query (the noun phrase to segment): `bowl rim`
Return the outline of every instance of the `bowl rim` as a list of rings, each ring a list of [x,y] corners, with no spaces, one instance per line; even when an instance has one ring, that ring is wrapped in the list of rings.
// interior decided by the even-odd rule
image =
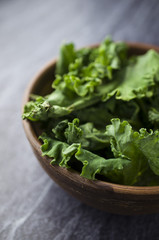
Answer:
[[[131,195],[158,195],[159,193],[159,186],[135,186],[123,185],[104,181],[98,180],[90,180],[83,177],[77,172],[73,170],[69,170],[55,165],[51,167],[60,174],[64,175],[72,180],[76,180],[76,182],[78,182],[83,185],[87,185],[88,189],[90,187],[95,189],[96,190],[108,190],[126,195],[128,194]],[[22,102],[22,112],[23,114],[24,105],[29,101],[29,97],[40,78],[45,72],[56,64],[57,60],[57,58],[55,58],[44,65],[44,67],[32,78],[27,87],[24,93],[24,94]],[[40,149],[41,143],[38,139],[32,127],[32,123],[28,120],[22,120],[23,127],[27,137],[32,146],[37,150],[40,155],[41,155],[41,151]],[[154,45],[136,42],[128,42],[124,41],[128,46],[129,47],[133,49],[146,51],[150,49],[153,49],[159,52],[159,47],[158,47]],[[96,47],[100,44],[89,45],[88,47]],[[48,157],[43,157],[47,162]]]

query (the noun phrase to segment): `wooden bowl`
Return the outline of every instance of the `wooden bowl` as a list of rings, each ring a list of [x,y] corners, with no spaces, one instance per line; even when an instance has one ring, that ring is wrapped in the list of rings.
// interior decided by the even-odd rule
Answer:
[[[155,213],[159,212],[159,186],[147,187],[128,186],[110,183],[109,182],[88,180],[80,176],[79,173],[73,170],[68,170],[64,168],[58,166],[54,166],[50,165],[50,159],[46,157],[42,157],[40,147],[41,143],[38,139],[38,133],[37,126],[33,123],[27,120],[23,120],[23,124],[26,135],[37,158],[42,166],[51,178],[64,189],[72,195],[80,200],[85,203],[91,206],[108,212],[127,215],[142,214]],[[51,92],[51,84],[53,80],[54,76],[54,72],[56,61],[57,60],[53,60],[44,67],[39,73],[31,82],[27,88],[25,94],[23,101],[23,107],[29,101],[29,97],[31,93],[45,95]],[[151,45],[146,45],[139,43],[127,43],[129,47],[129,54],[142,54],[151,48],[159,52],[159,48]],[[96,47],[97,45],[93,46]]]

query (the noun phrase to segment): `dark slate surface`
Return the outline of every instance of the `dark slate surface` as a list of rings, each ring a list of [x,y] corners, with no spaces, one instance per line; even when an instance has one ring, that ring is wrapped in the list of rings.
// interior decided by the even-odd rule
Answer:
[[[102,212],[87,206],[81,203],[67,194],[51,180],[41,168],[34,156],[23,132],[20,115],[21,102],[23,93],[29,81],[38,70],[47,62],[57,55],[59,46],[62,41],[71,41],[75,42],[77,47],[95,43],[101,41],[106,35],[111,34],[115,40],[121,40],[138,41],[155,44],[159,44],[159,1],[137,1],[117,0],[101,1],[89,0],[85,1],[75,0],[57,0],[51,1],[35,0],[31,1],[21,0],[0,0],[0,113],[0,152],[1,156],[0,161],[0,240],[68,240],[72,239],[99,240],[117,240],[158,239],[159,214],[147,216],[120,216]]]

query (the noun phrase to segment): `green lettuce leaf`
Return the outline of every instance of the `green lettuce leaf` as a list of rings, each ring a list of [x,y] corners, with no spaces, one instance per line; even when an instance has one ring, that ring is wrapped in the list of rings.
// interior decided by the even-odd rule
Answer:
[[[78,118],[74,118],[72,122],[68,122],[68,120],[64,120],[58,123],[56,127],[52,130],[55,135],[55,138],[61,141],[64,141],[68,143],[69,145],[75,143],[80,143],[82,147],[89,150],[94,151],[105,148],[105,147],[109,145],[109,139],[104,132],[100,131],[94,127],[93,123],[88,122],[88,123],[80,125],[79,123],[79,119]]]
[[[108,94],[108,98],[114,95],[116,96],[116,99],[121,99],[125,101],[128,101],[137,98],[149,97],[153,96],[155,81],[159,81],[159,54],[153,50],[149,50],[147,53],[141,56],[136,57],[136,61],[131,63],[127,66],[114,77],[120,80],[120,85],[111,92]]]
[[[56,73],[62,75],[63,75],[63,74],[68,72],[69,64],[73,62],[75,59],[76,55],[74,47],[74,44],[73,43],[69,43],[69,44],[62,45],[61,49],[60,50],[60,55],[56,65]]]
[[[154,174],[159,175],[159,160],[158,162],[159,156],[159,132],[157,131],[153,132],[152,129],[149,134],[146,129],[142,129],[138,132],[134,131],[130,125],[127,121],[120,122],[120,119],[112,119],[112,125],[108,125],[106,128],[106,134],[111,138],[110,142],[111,144],[111,148],[115,158],[119,158],[118,157],[130,160],[131,163],[125,172],[125,183],[129,185],[133,185],[140,181],[145,171],[149,170],[149,172],[153,171]]]
[[[159,122],[159,111],[157,109],[153,108],[152,107],[149,111],[148,116],[149,116],[149,120],[153,123],[157,122],[158,124]]]
[[[118,158],[119,159],[108,159],[108,160],[81,148],[81,145],[77,143],[74,143],[71,145],[52,139],[45,134],[44,134],[39,138],[44,142],[42,146],[41,145],[42,154],[43,156],[47,156],[51,158],[53,158],[51,162],[52,165],[60,165],[61,167],[70,168],[72,159],[76,162],[81,162],[82,164],[81,176],[86,177],[84,178],[95,180],[96,178],[96,174],[101,175],[108,179],[110,181],[115,182],[124,183],[123,174],[123,169],[127,167],[129,165],[130,161]]]
[[[57,117],[61,117],[69,114],[72,111],[68,108],[56,105],[52,105],[52,107],[49,102],[46,98],[41,97],[37,97],[35,101],[31,101],[29,102],[25,105],[23,115],[22,114],[23,119],[28,119],[32,121],[45,121],[49,119],[50,118]]]
[[[44,121],[50,118],[56,117],[54,118],[56,118],[69,115],[71,113],[77,110],[83,109],[92,105],[99,102],[103,97],[107,93],[114,88],[114,83],[115,85],[117,84],[113,82],[99,88],[97,93],[94,93],[84,97],[80,97],[76,95],[75,94],[75,93],[70,91],[64,87],[63,89],[57,89],[50,94],[44,97],[38,97],[33,101],[28,102],[25,106],[23,115],[23,119],[28,119],[34,121]]]
[[[126,61],[127,51],[127,46],[123,43],[117,43],[113,42],[110,38],[107,38],[98,48],[86,50],[78,51],[74,52],[71,47],[70,58],[68,59],[63,52],[68,49],[68,45],[62,47],[61,52],[60,58],[58,62],[57,69],[56,73],[62,76],[57,75],[52,87],[58,89],[67,88],[71,90],[71,91],[76,93],[77,95],[82,97],[87,95],[96,91],[97,87],[108,79],[112,79],[113,75],[113,71],[118,69],[122,67]],[[63,66],[64,72],[59,71],[59,64],[61,67],[61,62],[66,62],[67,67]],[[64,69],[69,69],[69,73]]]
[[[32,121],[38,121],[39,119],[43,121],[44,120],[48,119],[48,112],[50,108],[49,102],[44,99],[45,98],[38,96],[40,97],[36,97],[36,101],[30,101],[24,106],[24,110],[23,115],[22,114],[23,119],[28,119]]]

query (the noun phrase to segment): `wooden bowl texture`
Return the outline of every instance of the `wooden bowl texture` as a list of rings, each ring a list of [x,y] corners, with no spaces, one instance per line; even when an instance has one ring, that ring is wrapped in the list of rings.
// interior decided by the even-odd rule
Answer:
[[[91,206],[111,213],[127,215],[146,214],[155,213],[159,212],[159,186],[148,187],[128,186],[120,185],[102,181],[99,180],[95,181],[86,179],[81,177],[79,173],[73,170],[68,170],[64,168],[58,166],[54,166],[50,165],[51,159],[41,156],[41,149],[40,151],[41,142],[38,140],[39,130],[35,123],[31,122],[25,119],[23,122],[24,129],[27,137],[35,154],[41,165],[50,177],[65,190],[78,199],[86,204]],[[54,73],[56,62],[56,60],[53,60],[44,67],[31,82],[27,88],[25,92],[22,108],[29,101],[29,97],[31,93],[42,95],[45,95],[51,92],[51,85],[54,78]],[[127,43],[129,47],[129,51],[130,55],[135,53],[136,55],[145,53],[148,49],[154,49],[159,53],[159,48],[155,46],[142,44],[143,43]],[[96,47],[97,45],[92,46]]]

